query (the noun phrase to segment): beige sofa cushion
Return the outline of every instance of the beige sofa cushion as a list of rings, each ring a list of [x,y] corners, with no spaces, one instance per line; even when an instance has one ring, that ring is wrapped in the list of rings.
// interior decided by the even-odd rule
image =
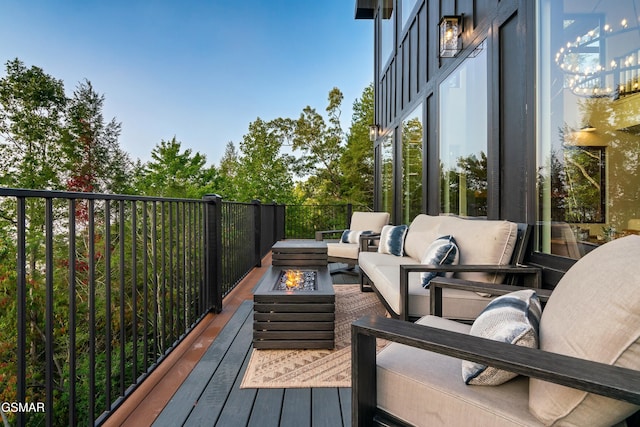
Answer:
[[[434,216],[423,214],[418,214],[410,224],[405,241],[404,250],[406,255],[418,261],[422,259],[426,251],[431,243],[440,236],[438,229],[443,216]]]
[[[390,216],[388,212],[361,212],[357,211],[352,213],[351,222],[349,228],[350,230],[367,231],[371,231],[379,234],[383,226],[388,224]]]
[[[629,368],[640,371],[640,236],[631,235],[605,244],[586,255],[570,268],[555,288],[543,312],[540,324],[540,349],[547,351]],[[550,425],[613,425],[638,410],[637,406],[539,380],[531,379],[529,409],[543,422]]]
[[[510,262],[517,239],[517,223],[500,220],[480,220],[466,219],[450,216],[443,216],[438,229],[439,235],[453,235],[460,250],[459,259],[459,265],[479,265],[483,264],[498,265],[504,265]],[[499,283],[503,280],[502,276],[490,273],[460,273],[455,276],[463,279],[493,283]]]
[[[543,425],[528,412],[528,377],[519,377],[498,387],[466,386],[460,377],[461,360],[394,343],[382,350],[377,358],[377,403],[380,408],[408,423],[418,426],[536,426]],[[463,333],[467,333],[470,326],[432,316],[418,320],[418,323]]]

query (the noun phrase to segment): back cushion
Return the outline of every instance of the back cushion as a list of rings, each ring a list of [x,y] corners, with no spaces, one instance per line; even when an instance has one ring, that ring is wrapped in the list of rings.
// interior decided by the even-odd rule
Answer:
[[[383,226],[388,224],[389,220],[389,213],[385,212],[353,212],[350,225],[350,230],[361,231],[371,231],[375,233],[380,233]]]
[[[517,223],[501,220],[464,219],[451,216],[442,216],[438,231],[442,235],[452,235],[456,240],[459,250],[459,264],[474,265],[488,264],[493,265],[502,265],[509,264],[517,239]],[[491,273],[460,273],[455,276],[467,280],[495,283],[500,283],[504,277]]]
[[[418,214],[410,225],[405,240],[405,247],[404,245],[405,254],[420,262],[431,244],[437,238],[443,236],[437,231],[443,216],[434,216],[423,214]]]
[[[632,369],[640,370],[640,247],[640,236],[631,235],[608,243],[589,253],[570,268],[555,288],[543,312],[540,324],[540,349],[547,351]],[[535,379],[530,379],[529,407],[532,413],[547,425],[614,425],[637,410],[637,406]]]

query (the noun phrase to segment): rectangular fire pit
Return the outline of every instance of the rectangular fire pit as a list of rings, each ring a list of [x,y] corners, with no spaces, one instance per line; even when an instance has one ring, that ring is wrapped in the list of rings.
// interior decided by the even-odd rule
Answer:
[[[264,275],[254,294],[254,325],[253,344],[255,349],[314,349],[334,347],[335,306],[335,295],[330,274],[326,267],[310,269],[294,267],[271,267]]]

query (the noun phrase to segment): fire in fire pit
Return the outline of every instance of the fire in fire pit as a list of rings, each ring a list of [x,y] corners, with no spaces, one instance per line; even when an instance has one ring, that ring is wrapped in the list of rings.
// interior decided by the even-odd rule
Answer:
[[[273,290],[288,291],[312,291],[317,289],[317,271],[313,270],[282,270],[279,275]]]

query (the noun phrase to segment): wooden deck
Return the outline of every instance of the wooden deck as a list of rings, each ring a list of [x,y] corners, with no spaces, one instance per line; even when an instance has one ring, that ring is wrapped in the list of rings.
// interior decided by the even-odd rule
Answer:
[[[108,419],[104,425],[141,426],[147,425],[160,426],[351,426],[351,388],[279,389],[239,389],[252,348],[253,308],[251,292],[270,263],[270,256],[264,260],[262,268],[254,270],[243,282],[223,303],[223,312],[203,321],[199,331],[194,331],[189,335],[199,335],[175,351],[174,359],[164,362],[169,365],[148,380]],[[357,276],[334,275],[334,283],[357,283]]]

